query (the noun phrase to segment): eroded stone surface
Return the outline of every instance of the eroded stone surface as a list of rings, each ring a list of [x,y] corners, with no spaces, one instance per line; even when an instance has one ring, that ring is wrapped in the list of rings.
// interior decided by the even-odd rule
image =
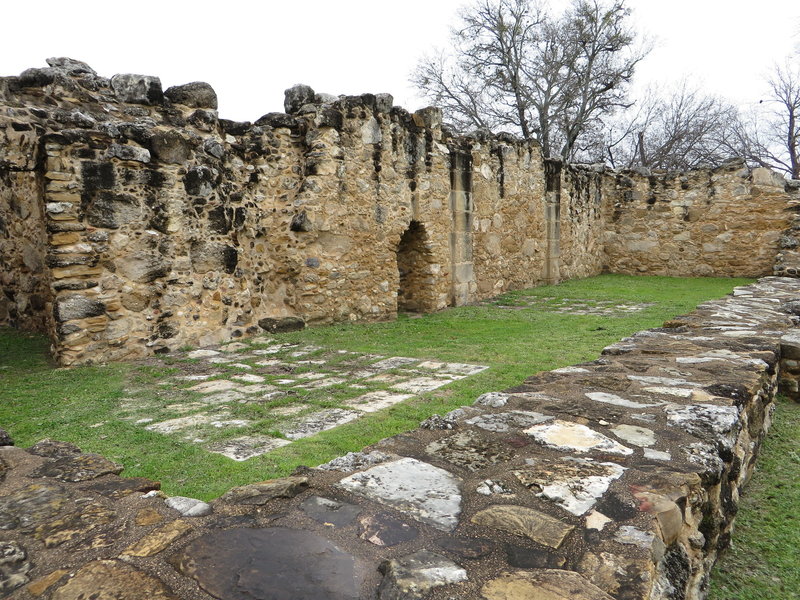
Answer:
[[[414,540],[419,534],[418,528],[388,513],[378,513],[374,515],[365,516],[359,519],[361,529],[359,537],[377,546],[384,546],[388,547]]]
[[[0,545],[0,594],[5,595],[31,581],[28,575],[33,567],[28,559],[25,549],[16,542],[2,542]]]
[[[275,498],[292,498],[308,487],[308,478],[295,476],[277,479],[233,488],[220,497],[219,501],[234,504],[261,505]]]
[[[459,583],[467,580],[467,574],[465,570],[455,563],[443,556],[427,550],[421,550],[412,554],[396,559],[391,560],[381,565],[381,569],[384,574],[384,578],[378,591],[378,599],[383,600],[389,600],[422,599],[428,591],[440,586]]]
[[[500,413],[489,413],[471,418],[465,421],[466,424],[473,425],[488,431],[499,432],[506,432],[513,429],[521,429],[553,419],[552,416],[544,415],[540,413],[528,411],[512,411]]]
[[[112,462],[99,455],[90,453],[65,457],[46,463],[34,471],[30,476],[37,477],[50,477],[68,482],[77,482],[91,480],[109,474],[118,474],[123,470],[123,466]]]
[[[562,570],[546,569],[538,569],[533,571],[525,571],[507,572],[487,583],[481,590],[483,598],[487,600],[574,600],[578,597],[582,600],[614,600],[610,596],[575,572]]]
[[[536,510],[527,507],[515,505],[494,505],[477,513],[472,517],[471,521],[476,524],[508,532],[519,536],[526,537],[542,545],[558,549],[574,527]]]
[[[64,585],[55,590],[52,596],[53,600],[84,600],[88,598],[101,598],[111,600],[177,600],[178,596],[174,595],[162,581],[130,565],[114,560],[99,560],[88,564],[82,568]]]
[[[331,600],[357,600],[360,578],[354,558],[329,541],[311,532],[277,527],[265,529],[231,529],[213,532],[193,540],[181,553],[176,562],[181,573],[195,579],[203,590],[216,597],[228,600],[251,600],[256,597],[265,600],[295,600],[299,598],[325,598]]]
[[[629,455],[633,453],[631,449],[624,446],[602,434],[584,425],[562,420],[556,420],[552,422],[533,426],[525,430],[526,433],[544,445],[559,450],[580,453],[585,453],[594,451],[622,455]]]
[[[460,479],[445,470],[412,458],[401,458],[354,474],[340,480],[339,485],[347,490],[367,497],[403,511],[418,520],[448,532],[456,527],[461,507]]]
[[[570,513],[579,516],[587,512],[606,491],[612,482],[624,473],[626,468],[614,463],[592,461],[580,458],[568,457],[559,461],[543,459],[537,460],[531,466],[513,472],[522,484],[535,490],[536,496],[553,501]]]
[[[507,446],[492,440],[483,438],[473,432],[462,432],[430,443],[425,450],[428,454],[440,457],[447,461],[470,471],[477,471],[490,465],[510,459],[513,455],[513,450]]]

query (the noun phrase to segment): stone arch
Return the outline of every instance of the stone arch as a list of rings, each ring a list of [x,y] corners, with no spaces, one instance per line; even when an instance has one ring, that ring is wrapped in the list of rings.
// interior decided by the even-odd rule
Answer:
[[[402,235],[397,248],[397,263],[399,275],[399,283],[397,293],[397,307],[399,311],[420,312],[429,312],[442,308],[439,304],[439,294],[437,288],[438,274],[440,267],[434,257],[430,240],[425,225],[413,219]]]

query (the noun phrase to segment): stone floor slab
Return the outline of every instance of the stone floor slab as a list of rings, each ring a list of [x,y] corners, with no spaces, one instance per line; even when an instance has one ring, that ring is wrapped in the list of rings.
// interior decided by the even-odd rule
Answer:
[[[381,464],[342,479],[338,485],[347,490],[404,511],[411,517],[445,531],[450,531],[456,527],[461,507],[461,479],[445,470],[412,458],[402,458],[397,460]]]
[[[291,443],[289,440],[265,436],[242,436],[213,444],[207,447],[210,452],[217,453],[236,461],[244,461],[254,457],[262,455]]]
[[[304,438],[349,422],[356,419],[363,414],[359,411],[333,408],[316,412],[305,416],[298,420],[280,427],[279,429],[288,439],[295,440]]]
[[[213,596],[227,600],[297,600],[301,598],[335,600],[356,600],[359,594],[360,574],[354,558],[329,541],[312,532],[276,527],[265,529],[238,528],[211,532],[192,541],[181,553],[177,560],[178,569],[185,575],[194,578],[202,589]]]
[[[413,397],[413,394],[403,394],[393,393],[386,391],[375,391],[360,396],[344,403],[348,406],[369,413],[384,409]]]

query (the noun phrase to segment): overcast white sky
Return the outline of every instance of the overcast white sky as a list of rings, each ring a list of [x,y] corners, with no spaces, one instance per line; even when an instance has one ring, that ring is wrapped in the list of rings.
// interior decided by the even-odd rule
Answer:
[[[447,46],[449,29],[463,0],[304,0],[296,2],[268,0],[215,2],[172,0],[134,0],[130,2],[84,0],[5,0],[2,10],[4,26],[0,42],[0,75],[14,75],[31,66],[44,66],[48,56],[68,56],[86,61],[103,76],[127,72],[160,76],[164,87],[197,80],[208,81],[218,92],[220,117],[253,121],[267,112],[282,111],[283,90],[296,83],[306,83],[322,93],[345,94],[388,92],[395,96],[395,103],[412,110],[424,105],[407,82],[419,55],[435,46]],[[651,82],[662,87],[688,76],[708,90],[742,104],[757,102],[763,88],[763,73],[798,47],[800,40],[800,0],[627,0],[641,31],[656,39],[657,45],[636,76],[640,86]],[[567,0],[550,0],[557,7]]]

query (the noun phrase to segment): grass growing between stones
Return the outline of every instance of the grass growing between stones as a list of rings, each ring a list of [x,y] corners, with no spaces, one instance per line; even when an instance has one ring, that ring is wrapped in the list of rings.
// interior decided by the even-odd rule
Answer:
[[[779,400],[771,430],[764,443],[756,472],[742,496],[731,547],[718,562],[713,575],[709,600],[787,600],[800,598],[800,521],[798,514],[800,499],[800,404]]]
[[[73,442],[86,451],[97,452],[125,466],[124,475],[156,478],[168,494],[211,499],[233,486],[290,474],[299,464],[313,466],[397,433],[414,428],[426,417],[472,403],[479,394],[513,386],[535,373],[595,358],[603,347],[642,329],[660,326],[664,320],[689,311],[705,300],[720,297],[750,280],[721,279],[603,276],[511,293],[479,305],[451,309],[418,318],[402,315],[397,321],[367,324],[342,324],[272,337],[278,342],[320,346],[310,357],[325,355],[333,364],[339,351],[423,358],[432,360],[489,365],[489,369],[336,428],[297,441],[269,453],[239,463],[181,438],[146,430],[131,414],[162,418],[179,397],[182,403],[196,399],[174,377],[180,368],[197,367],[190,359],[175,357],[154,358],[142,363],[56,369],[47,357],[47,341],[40,337],[7,330],[0,332],[0,422],[23,448],[47,437]],[[231,417],[251,419],[253,426],[243,434],[255,433],[253,427],[273,436],[275,424],[261,407],[231,403]],[[324,390],[300,391],[298,399],[317,407],[336,406],[345,391],[338,385]],[[244,357],[265,342],[256,337],[234,356]],[[219,379],[228,375],[229,366],[215,365]],[[285,397],[270,407],[292,403],[292,397]],[[375,383],[368,390],[382,389]]]

